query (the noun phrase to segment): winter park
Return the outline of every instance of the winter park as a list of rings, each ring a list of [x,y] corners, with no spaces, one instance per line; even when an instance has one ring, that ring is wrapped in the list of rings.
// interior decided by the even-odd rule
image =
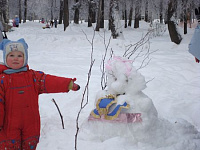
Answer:
[[[2,29],[2,36],[6,35],[8,40],[15,41],[23,38],[28,45],[28,54],[27,59],[28,68],[50,75],[71,79],[80,86],[79,90],[70,90],[64,93],[44,93],[39,95],[40,133],[39,142],[36,149],[29,141],[29,148],[16,147],[16,140],[10,138],[2,140],[2,135],[5,129],[6,120],[1,127],[1,115],[0,122],[0,150],[8,149],[5,142],[10,140],[9,144],[13,146],[13,150],[17,149],[58,150],[136,150],[200,150],[200,66],[197,60],[189,50],[195,45],[200,46],[198,35],[200,30],[200,16],[199,1],[175,0],[154,0],[150,1],[128,0],[124,1],[118,0],[105,1],[101,0],[91,1],[78,0],[50,1],[51,3],[44,1],[27,2],[27,17],[25,22],[22,14],[21,19],[16,11],[12,10],[14,4],[9,0],[10,17],[6,19],[4,15],[5,10],[0,7],[0,21],[7,30],[5,35]],[[4,104],[8,105],[3,95],[4,90],[1,85],[0,99],[0,114],[3,115]],[[147,4],[149,9],[149,20],[137,18],[139,12],[145,12]],[[52,6],[59,6],[63,4],[63,22],[59,24],[59,11]],[[0,62],[5,62],[5,49],[2,45],[3,41],[0,45]],[[104,19],[102,28],[101,12],[104,3]],[[1,84],[5,76],[0,64],[1,78]],[[180,16],[185,15],[183,10],[187,10],[189,20]],[[95,6],[97,20],[92,22],[94,11]],[[23,12],[25,8],[25,1],[20,0]],[[35,7],[39,5],[43,5],[43,12]],[[17,25],[15,21],[16,16],[22,21]],[[9,73],[8,75],[10,86],[13,78]],[[7,4],[0,0],[2,7]],[[122,17],[126,9],[126,17]],[[129,15],[133,12],[131,21]],[[75,18],[77,11],[79,18]],[[33,94],[29,92],[30,99]],[[33,11],[36,18],[32,17]],[[54,21],[53,26],[50,20]],[[55,27],[55,20],[58,21]],[[192,44],[191,39],[194,39]],[[48,9],[46,7],[51,5]]]

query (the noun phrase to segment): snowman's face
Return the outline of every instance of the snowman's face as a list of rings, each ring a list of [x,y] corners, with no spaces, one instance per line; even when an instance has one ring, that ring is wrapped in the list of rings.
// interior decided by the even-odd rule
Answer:
[[[123,58],[119,57],[114,57],[112,61],[111,59],[106,66],[106,73],[108,78],[107,83],[108,90],[109,94],[113,94],[117,95],[126,94],[133,95],[142,90],[146,87],[146,83],[144,77],[132,66],[132,62]]]
[[[113,72],[113,73],[108,75],[108,90],[113,94],[117,94],[115,95],[122,94],[126,93],[126,89],[128,85],[128,81],[127,77],[123,74],[118,74],[117,72]]]

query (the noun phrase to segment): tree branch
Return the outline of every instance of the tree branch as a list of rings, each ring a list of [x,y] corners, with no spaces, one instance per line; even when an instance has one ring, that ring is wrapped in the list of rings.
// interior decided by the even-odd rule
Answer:
[[[63,130],[64,128],[64,124],[63,117],[57,104],[55,100],[54,101],[54,97],[52,100],[55,105],[56,106],[60,116],[62,124]]]
[[[91,60],[89,69],[88,74],[87,82],[85,86],[81,102],[81,105],[79,111],[77,115],[76,122],[76,127],[75,142],[75,150],[77,150],[78,140],[79,127],[79,121],[80,115],[82,111],[86,106],[88,103],[89,87],[88,89],[89,85],[90,79],[93,65],[95,61],[93,58],[93,52],[94,48],[93,43],[94,43],[95,31],[94,31],[92,39],[92,41],[89,40],[86,33],[82,30],[82,31],[86,37],[86,38],[91,45],[92,49],[91,54]],[[85,100],[85,96],[86,98],[86,103]]]

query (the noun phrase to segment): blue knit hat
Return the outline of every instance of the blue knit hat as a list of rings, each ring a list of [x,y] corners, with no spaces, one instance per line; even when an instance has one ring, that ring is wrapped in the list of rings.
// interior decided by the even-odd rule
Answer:
[[[0,44],[0,50],[3,50],[3,58],[4,64],[8,67],[9,67],[6,62],[7,55],[11,52],[14,51],[19,51],[23,53],[24,55],[24,62],[23,67],[27,65],[28,59],[28,46],[24,39],[22,38],[17,41],[11,41],[7,39],[3,39],[1,43]]]

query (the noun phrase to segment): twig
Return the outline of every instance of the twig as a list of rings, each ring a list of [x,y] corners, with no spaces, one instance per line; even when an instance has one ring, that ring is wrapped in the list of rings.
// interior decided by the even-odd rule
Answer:
[[[86,33],[82,30],[82,31],[86,37],[86,38],[91,45],[92,46],[91,57],[91,61],[89,70],[88,75],[86,86],[85,86],[81,102],[81,106],[77,115],[76,122],[76,127],[75,142],[75,150],[77,150],[78,138],[79,128],[80,130],[79,125],[79,120],[81,112],[86,106],[88,103],[88,99],[89,91],[88,86],[89,88],[89,83],[91,75],[93,65],[95,61],[93,58],[93,52],[94,48],[93,45],[94,47],[93,43],[95,35],[95,29],[94,31],[93,38],[92,36],[92,41],[89,40]],[[86,101],[84,104],[85,98],[86,95]]]
[[[53,98],[52,100],[53,102],[57,108],[58,111],[61,119],[63,130],[64,128],[64,126],[63,117],[57,104]]]
[[[112,38],[111,34],[109,39],[108,42],[107,46],[106,43],[105,30],[104,32],[104,36],[102,37],[104,41],[105,52],[103,56],[102,57],[101,66],[100,64],[100,69],[102,73],[101,80],[101,87],[103,91],[106,87],[107,85],[107,78],[105,72],[105,60],[107,55],[108,49]],[[112,53],[111,54],[112,56]]]

